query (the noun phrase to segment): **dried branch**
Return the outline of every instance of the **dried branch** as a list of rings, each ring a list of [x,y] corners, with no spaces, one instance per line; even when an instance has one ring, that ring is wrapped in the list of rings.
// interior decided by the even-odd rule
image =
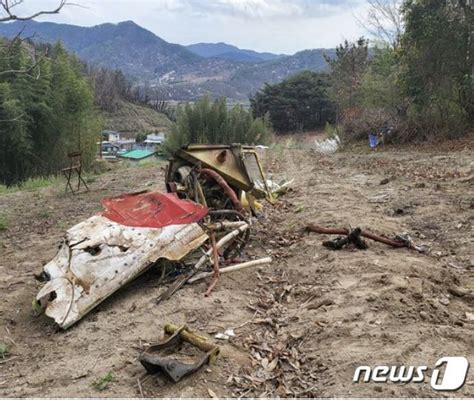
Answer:
[[[8,70],[0,71],[0,76],[11,74],[26,74],[31,77],[30,73],[35,70],[36,66],[37,68],[41,60],[38,59],[33,65],[25,69],[15,70]],[[36,77],[39,78],[39,76]]]
[[[70,3],[66,0],[59,0],[59,4],[55,9],[49,10],[42,10],[30,15],[26,16],[20,16],[15,13],[13,9],[24,2],[24,0],[0,0],[0,8],[6,15],[0,17],[0,22],[12,21],[15,20],[22,21],[31,20],[36,18],[42,15],[54,14],[58,14],[61,10],[63,8],[68,5],[73,5]]]
[[[15,74],[25,74],[30,77],[36,80],[40,78],[41,72],[39,67],[42,60],[47,57],[47,50],[43,53],[39,53],[33,48],[31,58],[35,62],[30,66],[23,69],[16,69],[4,70],[0,71],[0,77],[4,75]],[[15,57],[11,55],[12,51],[12,47],[15,42],[19,42],[23,44],[26,39],[22,39],[20,36],[22,32],[20,32],[14,39],[9,42],[6,53],[4,58],[5,60],[10,59]],[[36,76],[31,75],[31,73],[36,70],[37,71]]]
[[[0,120],[0,123],[13,122],[15,122],[21,120],[25,115],[25,113],[23,113],[14,118],[5,120]]]
[[[404,28],[403,15],[402,17],[401,9],[403,1],[401,0],[368,0],[368,11],[366,16],[358,19],[359,24],[371,35],[381,41],[397,49]]]

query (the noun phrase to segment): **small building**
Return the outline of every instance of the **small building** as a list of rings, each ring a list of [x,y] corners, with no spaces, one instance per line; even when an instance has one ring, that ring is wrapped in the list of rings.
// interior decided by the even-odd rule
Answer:
[[[122,138],[122,134],[119,132],[111,130],[103,130],[102,133],[103,140],[102,144],[111,144],[115,146],[118,146],[120,151],[127,151],[132,150],[136,147],[136,143],[135,139]]]
[[[165,140],[165,138],[164,134],[160,132],[161,133],[155,134],[149,134],[144,142],[144,146],[148,149],[152,149],[161,148],[161,147]]]
[[[136,149],[122,153],[118,153],[117,156],[123,159],[125,159],[130,161],[139,163],[140,162],[151,158],[155,156],[156,155],[156,151],[148,149]]]
[[[101,146],[102,144],[102,153],[105,154],[114,155],[118,153],[121,150],[119,145],[112,143],[109,141],[102,141]]]
[[[121,139],[113,142],[113,144],[119,146],[121,151],[129,151],[135,149],[136,145],[136,140],[134,139]]]
[[[121,134],[118,132],[111,130],[106,130],[102,131],[103,138],[107,138],[107,141],[112,142],[119,141],[121,137]]]
[[[104,159],[111,161],[112,161],[116,160],[117,156],[117,154],[121,151],[120,146],[114,143],[112,143],[108,141],[103,141],[100,143],[101,147],[99,155]],[[98,147],[99,146],[99,142],[97,142]]]

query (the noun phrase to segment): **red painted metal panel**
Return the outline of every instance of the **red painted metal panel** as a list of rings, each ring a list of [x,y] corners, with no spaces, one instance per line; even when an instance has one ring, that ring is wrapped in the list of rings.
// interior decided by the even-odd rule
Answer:
[[[170,193],[164,194],[157,192],[139,192],[137,193],[125,194],[110,198],[103,199],[102,203],[106,210],[101,215],[113,221],[127,226],[138,227],[161,228],[169,225],[180,224],[187,224],[199,221],[207,215],[208,209],[200,204],[187,200],[183,200],[178,198],[175,193]]]

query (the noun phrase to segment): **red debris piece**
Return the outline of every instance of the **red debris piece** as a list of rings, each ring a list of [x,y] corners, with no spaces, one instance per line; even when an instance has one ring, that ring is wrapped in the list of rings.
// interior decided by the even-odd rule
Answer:
[[[101,215],[115,222],[128,226],[137,227],[160,228],[170,225],[187,224],[198,222],[207,215],[208,209],[200,204],[187,200],[179,199],[175,193],[170,193],[164,194],[157,192],[138,192],[134,193],[124,194],[114,197],[102,199],[102,203],[106,210]]]

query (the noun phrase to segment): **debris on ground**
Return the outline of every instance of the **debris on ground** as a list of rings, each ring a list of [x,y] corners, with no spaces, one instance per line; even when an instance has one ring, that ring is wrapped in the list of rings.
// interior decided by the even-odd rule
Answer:
[[[357,248],[363,250],[367,249],[368,247],[367,243],[361,238],[361,232],[362,232],[360,228],[356,228],[348,233],[348,235],[344,237],[339,237],[333,240],[323,242],[323,246],[328,248],[332,250],[339,250],[346,246],[353,245]]]
[[[287,271],[279,270],[272,276],[263,277],[258,286],[258,298],[247,306],[257,315],[251,323],[259,325],[259,330],[252,329],[242,336],[241,343],[249,352],[252,358],[252,363],[250,367],[242,368],[239,373],[230,377],[228,381],[236,397],[313,397],[319,394],[318,376],[323,367],[307,349],[308,335],[314,328],[308,327],[303,330],[296,330],[291,326],[303,317],[305,309],[309,309],[312,304],[311,300],[315,296],[310,287],[296,286],[288,284],[290,280]],[[334,304],[328,301],[321,306]],[[295,301],[303,297],[305,301]]]
[[[167,169],[165,182],[168,192],[177,193],[179,197],[189,199],[213,209],[233,209],[244,214],[243,207],[240,200],[244,191],[251,213],[257,214],[254,204],[255,199],[263,199],[272,200],[272,194],[269,188],[255,147],[236,145],[189,145],[178,150],[170,161]]]
[[[66,329],[75,323],[109,296],[153,266],[161,267],[165,276],[166,266],[174,263],[180,273],[170,272],[175,278],[173,284],[158,297],[157,302],[169,298],[186,283],[203,279],[212,276],[212,280],[205,294],[209,296],[217,284],[220,274],[271,263],[271,257],[237,264],[231,261],[241,254],[250,237],[250,224],[239,198],[245,193],[250,210],[256,213],[255,203],[257,198],[273,199],[255,149],[248,146],[208,146],[196,145],[180,149],[168,167],[166,185],[170,193],[165,194],[145,191],[107,198],[102,201],[105,211],[78,224],[69,230],[55,258],[46,265],[40,276],[46,283],[36,296],[35,309],[45,309],[46,315],[54,319],[61,328]],[[201,271],[210,264],[214,267],[212,273]],[[220,268],[221,261],[228,265],[224,268]],[[287,187],[279,185],[280,191]]]
[[[314,145],[314,149],[318,152],[324,154],[330,154],[335,153],[338,149],[341,143],[341,141],[338,135],[334,135],[334,137],[327,138],[323,140],[315,140]]]
[[[179,381],[185,376],[193,373],[200,369],[203,365],[216,363],[216,359],[220,352],[220,348],[202,336],[190,331],[186,326],[178,327],[168,323],[165,327],[165,335],[170,335],[162,341],[151,345],[139,356],[139,360],[149,374],[153,375],[159,372],[164,373],[175,382]],[[184,342],[190,345],[195,349],[199,350],[201,354],[197,355],[192,351],[182,352]]]
[[[266,184],[266,186],[271,193],[273,199],[276,199],[282,195],[286,193],[287,193],[294,181],[294,179],[287,181],[289,180],[282,180],[279,182],[274,181],[276,180],[271,179],[267,179]]]
[[[351,230],[344,228],[326,228],[313,224],[309,224],[305,227],[307,231],[322,234],[326,234],[345,235],[345,237],[340,237],[332,241],[325,241],[323,245],[333,250],[338,250],[350,244],[354,244],[358,249],[367,249],[368,247],[366,243],[361,238],[361,236],[396,248],[408,248],[422,253],[426,253],[430,250],[428,246],[424,245],[416,245],[409,235],[397,235],[392,239],[366,231],[362,231],[360,227],[353,230]]]
[[[266,257],[261,259],[260,259],[237,264],[220,269],[220,274],[224,274],[230,272],[238,271],[243,269],[265,265],[269,265],[272,261],[272,257]],[[189,279],[186,283],[193,283],[200,280],[204,279],[213,275],[213,272],[203,272],[196,275]]]
[[[250,238],[244,251],[225,260],[220,256],[218,268],[271,256],[272,264],[222,276],[210,299],[203,296],[213,277],[186,286],[170,301],[155,305],[156,297],[185,272],[189,271],[210,247],[210,239],[179,262],[159,262],[134,281],[126,285],[66,332],[60,332],[44,318],[35,318],[29,308],[38,288],[30,278],[53,258],[66,229],[99,212],[101,198],[148,188],[153,193],[164,181],[164,169],[150,163],[137,168],[117,169],[99,176],[90,186],[91,191],[77,196],[74,202],[64,201],[62,186],[0,195],[0,213],[6,214],[11,222],[7,231],[0,231],[2,304],[0,312],[3,339],[12,353],[1,359],[0,395],[20,397],[65,397],[72,391],[83,398],[97,395],[92,383],[111,371],[116,378],[103,393],[111,397],[207,397],[213,394],[221,397],[296,396],[329,398],[344,392],[356,397],[370,397],[376,391],[382,397],[434,396],[430,385],[405,384],[401,385],[353,384],[354,369],[361,365],[420,365],[420,360],[433,366],[440,355],[460,354],[473,359],[472,339],[473,314],[472,199],[468,178],[472,175],[472,141],[454,151],[435,146],[429,150],[385,148],[383,152],[338,152],[328,157],[306,148],[274,148],[265,153],[266,178],[284,176],[297,182],[288,193],[272,206],[263,203],[262,218],[243,217],[251,224]],[[196,332],[202,332],[223,349],[215,366],[206,366],[175,384],[157,374],[142,380],[145,369],[135,358],[161,335],[164,323],[171,315],[177,325],[185,324]],[[319,242],[345,235],[323,236],[302,233],[302,221],[332,227],[365,227],[379,234],[409,231],[414,239],[437,247],[431,258],[401,249],[392,250],[366,239],[372,250],[329,252]],[[245,222],[231,207],[218,217],[210,207],[203,226]],[[389,212],[403,204],[414,205],[417,212],[393,217]],[[223,342],[213,338],[217,332],[225,333],[231,327],[237,335]],[[383,203],[368,202],[383,189],[390,195]],[[195,276],[203,272],[213,273],[212,254]],[[468,396],[473,392],[468,380],[458,396]],[[217,240],[237,227],[217,232]],[[378,184],[384,177],[391,181],[383,187]],[[427,184],[424,189],[414,188],[420,182]]]
[[[134,193],[104,200],[105,211],[78,224],[69,230],[55,258],[44,266],[44,275],[46,283],[35,297],[46,310],[46,315],[54,319],[61,328],[67,329],[113,293],[145,271],[160,259],[179,261],[205,243],[210,238],[198,222],[208,214],[207,209],[198,204],[179,199],[173,194],[156,193]]]

